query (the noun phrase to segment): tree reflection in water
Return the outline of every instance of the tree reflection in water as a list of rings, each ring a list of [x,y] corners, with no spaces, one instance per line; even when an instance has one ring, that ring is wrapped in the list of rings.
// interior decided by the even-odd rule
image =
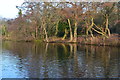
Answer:
[[[116,47],[100,46],[95,46],[85,45],[66,43],[67,44],[61,43],[42,43],[16,42],[11,42],[7,41],[2,43],[2,49],[3,49],[2,53],[3,61],[2,65],[3,67],[2,71],[3,71],[2,77],[5,78],[10,78],[8,77],[15,78],[22,78],[26,77],[31,78],[73,78],[94,78],[98,77],[103,78],[112,77],[116,77],[114,78],[120,77],[119,69],[120,59],[119,61],[120,53],[120,48]],[[9,74],[12,73],[12,75]]]

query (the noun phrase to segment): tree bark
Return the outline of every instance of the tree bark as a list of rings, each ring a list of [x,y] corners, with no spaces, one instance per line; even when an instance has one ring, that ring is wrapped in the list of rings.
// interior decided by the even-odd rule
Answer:
[[[93,36],[92,31],[91,30],[94,24],[93,19],[94,18],[91,19],[92,23],[87,29],[86,31],[86,35],[88,35],[89,30],[90,31],[92,38]]]
[[[38,36],[38,29],[36,25],[35,32],[35,38],[39,37]]]
[[[68,19],[68,21],[70,32],[70,41],[74,40],[73,39],[72,28],[71,29],[70,19]]]
[[[55,36],[58,34],[58,30],[59,20],[56,25],[56,29]]]
[[[65,31],[64,35],[62,39],[63,40],[66,38],[67,34],[67,29],[65,29]]]
[[[77,42],[77,24],[79,23],[75,22],[74,34],[74,41],[72,42]]]
[[[44,24],[43,22],[43,27],[45,35],[45,38],[46,42],[49,42],[47,33],[46,28],[45,22]]]
[[[109,34],[107,35],[110,36],[110,31],[108,27],[109,24],[108,19],[108,14],[106,17],[106,27],[105,32]]]

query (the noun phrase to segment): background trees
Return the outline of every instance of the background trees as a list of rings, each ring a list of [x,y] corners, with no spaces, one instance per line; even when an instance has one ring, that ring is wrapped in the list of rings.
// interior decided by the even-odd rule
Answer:
[[[63,37],[62,40],[63,40],[66,38],[68,38],[70,42],[77,42],[77,39],[78,35],[87,35],[91,34],[92,37],[94,37],[94,35],[102,35],[102,36],[107,38],[110,36],[111,32],[118,32],[119,27],[118,27],[120,22],[119,17],[119,3],[107,2],[100,3],[96,2],[50,2],[52,3],[48,2],[24,2],[21,6],[17,6],[18,10],[19,8],[18,18],[17,18],[13,20],[10,20],[6,23],[8,23],[8,27],[5,29],[9,32],[11,37],[17,39],[31,40],[34,39],[43,39],[47,42],[49,42],[49,37],[53,37],[54,36],[59,37]],[[3,33],[5,30],[4,28]]]

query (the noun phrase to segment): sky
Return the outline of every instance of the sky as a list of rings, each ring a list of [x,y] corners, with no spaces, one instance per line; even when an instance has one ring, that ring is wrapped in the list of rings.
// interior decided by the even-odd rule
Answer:
[[[6,18],[11,19],[12,17],[12,19],[17,17],[18,13],[18,8],[17,10],[16,6],[20,6],[24,1],[25,0],[0,0],[0,18],[3,17],[1,18]],[[40,0],[28,0],[31,1],[42,1]],[[75,0],[70,0],[73,1]],[[88,1],[90,0],[85,0]],[[100,1],[102,0],[97,0]],[[44,0],[42,0],[44,1],[46,1]],[[49,0],[46,0],[47,1]],[[57,0],[55,0],[55,1],[56,1]],[[79,0],[79,1],[80,1],[81,0]],[[103,1],[104,1],[105,0],[103,0]],[[118,1],[119,0],[117,0],[117,1]]]
[[[5,18],[12,19],[17,17],[18,13],[18,8],[17,10],[16,6],[20,6],[24,1],[25,0],[0,0],[0,17]]]

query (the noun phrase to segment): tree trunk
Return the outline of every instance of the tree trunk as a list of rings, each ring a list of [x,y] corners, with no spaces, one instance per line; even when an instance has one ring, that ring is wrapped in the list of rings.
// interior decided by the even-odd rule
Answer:
[[[58,34],[58,30],[59,20],[56,25],[56,29],[55,36]]]
[[[72,42],[77,42],[77,22],[75,22],[74,34],[74,41]]]
[[[108,37],[108,36],[102,32],[99,31],[93,28],[91,29],[93,30],[99,34],[101,34],[101,35],[106,37],[107,39]]]
[[[39,37],[38,36],[38,29],[36,25],[35,32],[35,38]]]
[[[47,33],[46,28],[45,26],[47,25],[43,24],[44,34],[45,32],[45,38],[46,42],[49,42]]]
[[[74,40],[73,39],[72,28],[71,29],[70,19],[68,19],[68,21],[70,32],[70,41]]]
[[[64,35],[62,39],[63,40],[66,38],[67,34],[67,29],[65,29],[65,31]]]
[[[90,31],[92,38],[93,36],[92,31],[91,30],[94,24],[93,18],[91,19],[92,23],[87,29],[86,31],[86,35],[88,35],[89,30]]]
[[[106,16],[106,27],[105,32],[109,34],[107,35],[110,36],[110,31],[108,27],[109,23],[108,22],[108,16]]]

